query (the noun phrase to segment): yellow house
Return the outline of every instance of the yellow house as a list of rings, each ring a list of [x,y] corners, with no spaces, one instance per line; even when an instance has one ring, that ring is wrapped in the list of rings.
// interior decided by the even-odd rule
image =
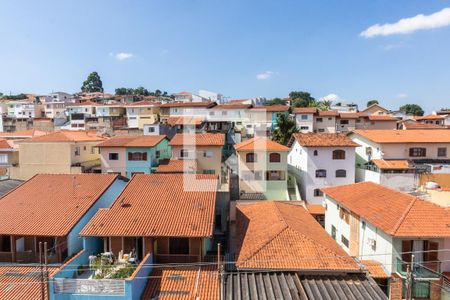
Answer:
[[[239,190],[241,195],[241,199],[252,198],[278,200],[288,200],[287,183],[288,178],[287,169],[287,156],[289,148],[283,145],[277,143],[265,137],[256,137],[235,145],[238,161]]]
[[[362,111],[363,112],[369,114],[367,115],[382,116],[389,116],[393,114],[388,110],[384,108],[378,104],[373,104],[371,105]]]
[[[40,173],[63,174],[78,174],[92,171],[93,168],[100,166],[100,157],[98,149],[95,146],[101,141],[106,140],[102,137],[97,136],[94,132],[84,131],[60,131],[16,142],[19,148],[19,164],[10,169],[10,178],[17,179],[27,180],[35,175]]]
[[[137,128],[143,130],[144,125],[149,124],[154,124],[159,122],[160,104],[153,102],[144,100],[129,104],[126,108],[127,118],[127,122],[128,128]]]

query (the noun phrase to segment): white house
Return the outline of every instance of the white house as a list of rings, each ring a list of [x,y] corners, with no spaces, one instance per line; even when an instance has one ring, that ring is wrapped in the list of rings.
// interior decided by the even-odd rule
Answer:
[[[311,107],[312,108],[309,107],[305,108],[296,108],[293,110],[293,114],[294,114],[297,127],[299,131],[303,133],[314,132],[314,117],[316,113],[317,115],[317,108]]]
[[[353,183],[355,182],[355,149],[358,145],[350,140],[347,136],[341,134],[325,133],[298,133],[293,135],[289,144],[291,149],[288,155],[288,164],[289,170],[295,177],[300,186],[300,192],[303,200],[310,204],[322,204],[323,196],[320,189],[324,187]]]
[[[380,263],[387,274],[406,280],[406,263],[410,263],[414,254],[414,264],[412,269],[417,283],[414,292],[416,296],[420,293],[424,299],[440,299],[441,290],[432,288],[434,283],[440,284],[441,276],[436,271],[442,273],[450,271],[450,217],[450,211],[435,204],[401,192],[370,182],[364,182],[353,184],[322,189],[325,196],[325,229],[347,253],[362,260],[367,259],[374,260]],[[395,287],[391,284],[391,292]]]

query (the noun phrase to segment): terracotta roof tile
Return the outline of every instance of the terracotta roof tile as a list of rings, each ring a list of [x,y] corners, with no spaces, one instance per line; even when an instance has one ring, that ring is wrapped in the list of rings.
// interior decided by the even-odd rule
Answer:
[[[299,108],[294,108],[293,111],[294,114],[313,114],[317,113],[317,108],[313,107],[297,107]]]
[[[119,136],[113,137],[107,140],[102,142],[97,145],[99,147],[153,147],[157,145],[167,137],[164,135],[157,135],[153,136],[145,135],[140,135],[136,136]]]
[[[407,160],[390,160],[378,159],[374,159],[370,161],[373,162],[378,168],[383,169],[412,169],[412,167]]]
[[[201,267],[177,267],[155,268],[150,275],[152,278],[148,282],[142,297],[143,300],[155,299],[166,300],[190,300],[194,299],[209,300],[219,299],[219,292],[220,288],[219,281],[219,276],[216,267],[208,266]]]
[[[306,207],[309,213],[313,215],[324,215],[325,213],[325,207],[323,205],[317,204],[307,204]]]
[[[339,113],[339,117],[342,119],[358,119],[360,117],[359,113],[354,113],[349,112],[345,113]]]
[[[105,140],[106,138],[98,136],[96,132],[88,131],[69,131],[63,130],[65,131],[59,131],[50,133],[45,135],[33,137],[33,138],[25,140],[21,142],[94,142],[98,141],[99,142]]]
[[[422,120],[442,120],[448,118],[444,115],[427,115],[425,116],[419,116],[415,117],[415,120],[419,121]]]
[[[237,206],[237,261],[236,266],[240,269],[280,269],[287,270],[291,269],[302,270],[359,270],[357,263],[333,240],[313,217],[301,206],[285,202],[264,201],[253,204],[243,204]]]
[[[440,125],[434,124],[430,124],[420,123],[413,120],[409,120],[401,122],[403,124],[404,128],[408,130],[409,129],[446,129],[446,127]]]
[[[221,133],[201,133],[197,134],[176,134],[172,139],[169,144],[172,146],[195,146],[193,145],[200,146],[223,146],[225,143],[225,135]]]
[[[292,145],[295,139],[301,146],[308,147],[358,147],[359,145],[351,140],[351,139],[344,134],[330,133],[296,133],[292,135],[290,143]]]
[[[32,300],[41,299],[41,271],[39,266],[33,265],[0,265],[0,299],[17,300]],[[46,268],[50,278],[59,270],[59,267],[50,266]],[[44,299],[48,299],[47,283],[44,286]]]
[[[382,115],[369,115],[368,118],[371,121],[398,121],[398,118],[392,116]]]
[[[215,102],[169,102],[171,103],[166,103],[161,105],[162,108],[179,107],[197,107],[210,108],[218,104]]]
[[[156,172],[157,173],[196,173],[197,167],[197,161],[195,160],[184,160],[170,159],[166,164],[162,163],[157,167]]]
[[[139,106],[145,106],[158,107],[162,104],[159,102],[150,101],[146,100],[141,100],[143,101],[139,101],[127,104],[127,106],[132,106],[130,107]]]
[[[255,137],[235,145],[234,146],[234,147],[236,151],[289,151],[289,148],[276,142],[264,137]]]
[[[362,260],[361,262],[366,268],[369,272],[372,277],[376,279],[385,279],[390,277],[384,269],[383,265],[380,263],[374,260]]]
[[[252,104],[236,104],[230,103],[232,104],[228,104],[218,105],[212,108],[212,109],[216,110],[217,109],[250,109],[252,106]]]
[[[29,236],[64,236],[68,234],[72,228],[113,182],[117,177],[117,175],[107,174],[78,174],[74,175],[58,174],[40,174],[33,177],[29,180],[7,194],[0,198],[0,234],[8,235]]]
[[[415,197],[371,182],[362,182],[359,183],[321,189],[327,196],[333,199],[343,206],[375,226],[387,233],[393,236],[410,237],[450,237],[450,209],[446,209],[427,201]]]
[[[0,149],[11,149],[15,148],[13,147],[13,143],[14,142],[10,141],[4,139],[0,139]]]
[[[48,134],[47,132],[37,130],[31,129],[33,130],[28,130],[12,132],[0,132],[0,137],[7,138],[29,138],[38,136],[42,136]]]
[[[97,213],[79,234],[86,236],[115,236],[190,237],[206,237],[212,235],[218,178],[216,175],[174,174],[138,174],[133,177],[111,207],[106,209],[100,209]]]
[[[352,133],[350,135],[356,134],[368,139],[377,143],[450,143],[450,130],[443,129],[439,130],[434,130],[369,130],[356,130]]]
[[[289,106],[283,105],[273,105],[271,106],[261,106],[253,107],[252,110],[260,110],[268,112],[284,111],[288,111],[289,110]]]
[[[339,116],[339,112],[336,110],[329,110],[325,111],[319,111],[319,116],[335,116],[335,117]]]

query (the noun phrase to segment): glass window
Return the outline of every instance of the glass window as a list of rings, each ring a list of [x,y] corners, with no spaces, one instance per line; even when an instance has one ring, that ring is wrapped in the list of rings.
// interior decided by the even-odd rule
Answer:
[[[213,157],[213,151],[207,150],[203,152],[203,157],[208,158],[209,158]]]
[[[279,163],[281,160],[281,155],[278,153],[270,153],[269,157],[269,161],[275,163]]]
[[[118,160],[119,158],[119,154],[117,153],[109,153],[109,160]]]
[[[318,156],[318,150],[314,150],[313,154],[314,156]]]
[[[340,120],[340,124],[343,125],[348,125],[349,124],[349,120]]]
[[[266,171],[266,180],[270,181],[274,181],[285,180],[285,172],[283,171],[274,170],[272,171]]]
[[[128,155],[128,160],[131,161],[147,161],[147,153],[145,152],[129,152]]]
[[[438,151],[437,156],[440,157],[446,157],[447,155],[447,148],[443,147],[442,148],[438,148]]]
[[[409,151],[409,156],[412,157],[425,157],[426,155],[426,148],[410,148]]]
[[[301,115],[301,119],[303,120],[307,120],[308,119],[308,115]]]
[[[325,178],[326,176],[326,170],[324,169],[319,169],[317,170],[316,171],[316,178]]]
[[[342,244],[346,246],[348,249],[349,245],[349,242],[347,238],[342,235],[341,236],[341,240]]]
[[[189,157],[189,153],[188,150],[184,149],[181,149],[180,152],[180,157],[185,158]]]
[[[335,160],[341,160],[345,159],[345,151],[343,150],[334,150],[332,153],[332,159]]]
[[[158,150],[155,151],[155,156],[157,159],[160,158],[160,151]]]
[[[337,231],[335,226],[333,224],[331,227],[331,235],[334,240],[336,240],[336,233]]]
[[[0,164],[7,164],[8,162],[8,155],[6,154],[0,154]]]
[[[247,153],[246,156],[246,162],[249,163],[253,163],[257,161],[257,157],[255,153],[251,152],[252,153]]]
[[[314,195],[315,197],[319,197],[323,196],[323,192],[319,189],[314,189]]]
[[[336,177],[339,178],[345,178],[346,176],[346,170],[342,169],[338,169],[337,171],[336,169]]]
[[[75,154],[74,152],[75,156],[79,156],[80,154],[80,147],[75,147]]]
[[[323,118],[316,118],[316,122],[323,122]]]

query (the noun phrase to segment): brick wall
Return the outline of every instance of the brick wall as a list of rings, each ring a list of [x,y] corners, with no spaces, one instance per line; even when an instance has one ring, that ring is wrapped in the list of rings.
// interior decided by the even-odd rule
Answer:
[[[395,274],[392,274],[390,281],[390,288],[389,292],[390,298],[392,300],[401,300],[402,298],[402,278]]]
[[[441,287],[443,283],[442,277],[439,281],[431,281],[430,286],[430,300],[441,300],[441,289],[440,285]]]

